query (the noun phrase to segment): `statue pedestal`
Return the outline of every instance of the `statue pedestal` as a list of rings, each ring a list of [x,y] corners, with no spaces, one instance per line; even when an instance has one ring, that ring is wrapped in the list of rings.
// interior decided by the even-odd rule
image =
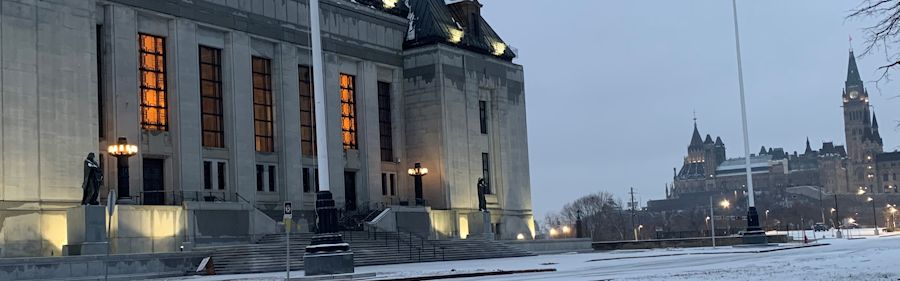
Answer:
[[[354,256],[349,244],[344,242],[341,234],[338,233],[339,229],[337,212],[332,195],[329,191],[321,191],[317,193],[316,210],[318,219],[317,226],[317,233],[310,242],[310,245],[305,248],[305,253],[303,258],[305,275],[310,276],[343,274],[354,273]]]
[[[107,254],[108,244],[106,224],[106,207],[97,205],[82,205],[67,210],[67,234],[68,244],[63,246],[63,255],[96,255]]]
[[[494,234],[492,230],[491,216],[489,211],[482,211],[478,212],[468,213],[469,227],[469,234],[467,239],[475,239],[494,240]]]

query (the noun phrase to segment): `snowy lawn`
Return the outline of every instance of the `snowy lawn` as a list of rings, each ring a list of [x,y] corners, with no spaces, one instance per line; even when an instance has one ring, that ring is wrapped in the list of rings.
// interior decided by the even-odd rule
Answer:
[[[357,267],[356,272],[361,273],[376,272],[379,276],[371,280],[399,277],[448,274],[466,272],[547,268],[555,268],[558,272],[521,274],[460,279],[454,280],[513,280],[517,281],[572,280],[730,280],[857,280],[898,280],[900,276],[900,267],[895,266],[900,259],[900,237],[889,234],[878,237],[868,235],[861,239],[823,239],[818,242],[831,245],[761,253],[755,252],[766,248],[722,247],[712,248],[666,249],[599,252],[583,254],[565,254],[515,258],[425,263]],[[220,276],[184,277],[168,280],[281,280],[285,275],[278,273]],[[296,271],[291,276],[302,276],[302,271]]]

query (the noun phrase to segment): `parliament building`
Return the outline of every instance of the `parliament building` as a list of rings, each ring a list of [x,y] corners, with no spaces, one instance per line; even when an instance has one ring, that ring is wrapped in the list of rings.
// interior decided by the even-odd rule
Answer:
[[[807,138],[805,151],[789,153],[781,148],[761,148],[758,153],[749,155],[754,188],[758,192],[780,192],[790,187],[806,186],[815,188],[826,194],[855,194],[862,190],[867,193],[897,193],[900,186],[897,176],[900,171],[900,152],[884,152],[877,119],[869,102],[869,95],[860,76],[852,49],[849,54],[847,77],[841,99],[843,109],[846,146],[826,142],[814,149]],[[724,140],[718,137],[714,141],[710,135],[702,137],[695,123],[687,154],[680,169],[675,170],[672,184],[666,187],[667,199],[674,199],[746,191],[746,169],[745,158],[726,159]],[[650,204],[660,206],[661,200]]]
[[[515,63],[516,51],[496,33],[480,12],[482,5],[476,0],[321,0],[320,12],[324,58],[324,85],[312,84],[308,0],[78,0],[0,0],[0,253],[1,257],[59,255],[66,242],[66,210],[80,205],[84,157],[96,152],[104,175],[100,202],[106,202],[109,191],[116,191],[117,208],[112,219],[110,244],[114,253],[168,252],[192,245],[251,242],[262,235],[279,232],[283,201],[292,201],[297,231],[313,231],[317,177],[327,177],[345,223],[391,209],[393,220],[384,230],[412,232],[435,239],[465,239],[470,235],[471,215],[478,212],[477,180],[485,178],[492,231],[497,240],[535,237],[530,187],[523,67]],[[128,182],[119,182],[117,162],[106,150],[122,137],[139,148],[135,156],[128,158]],[[313,87],[325,87],[325,120],[315,120]],[[419,189],[407,171],[418,163],[428,170]],[[317,151],[328,150],[328,173],[316,164]],[[327,125],[326,136],[316,136],[316,124]],[[327,138],[326,147],[317,147],[317,138]]]

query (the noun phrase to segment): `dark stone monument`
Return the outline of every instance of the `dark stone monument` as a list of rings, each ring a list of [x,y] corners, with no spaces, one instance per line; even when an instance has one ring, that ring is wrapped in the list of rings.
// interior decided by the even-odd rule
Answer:
[[[487,189],[488,187],[485,179],[483,178],[479,178],[477,184],[478,203],[478,207],[480,211],[488,211],[487,207],[486,206],[485,194],[487,193]]]
[[[757,211],[755,207],[749,207],[748,211],[747,220],[748,225],[746,230],[742,236],[743,244],[760,244],[764,245],[768,244],[768,238],[765,233],[760,226],[759,221],[759,217]]]
[[[305,248],[304,261],[305,275],[308,276],[354,273],[354,256],[349,244],[344,242],[338,228],[337,210],[330,191],[321,191],[317,193],[316,209],[317,217],[316,231],[317,235],[312,238],[310,245]]]
[[[83,163],[84,171],[84,176],[82,186],[83,189],[82,206],[71,208],[67,210],[67,236],[68,244],[63,246],[63,255],[93,255],[106,254],[108,249],[108,240],[106,228],[107,210],[104,206],[99,206],[98,198],[99,192],[99,188],[102,183],[102,171],[99,165],[95,159],[95,153],[89,153]]]
[[[83,195],[81,205],[99,205],[98,198],[100,185],[102,184],[102,171],[98,163],[94,158],[95,154],[93,153],[89,153],[83,164],[84,168],[84,175],[82,187],[83,189]]]
[[[487,240],[494,240],[494,235],[491,222],[491,215],[486,205],[485,195],[487,194],[489,188],[487,182],[484,178],[479,178],[477,182],[478,206],[480,215],[470,216],[470,220],[481,223],[473,227],[470,226],[470,230],[476,230],[469,235],[474,238],[479,238]]]

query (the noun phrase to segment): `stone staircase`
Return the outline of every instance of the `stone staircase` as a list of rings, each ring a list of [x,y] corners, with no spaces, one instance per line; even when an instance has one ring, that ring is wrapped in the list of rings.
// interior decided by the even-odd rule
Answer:
[[[534,255],[527,251],[494,241],[470,239],[466,240],[435,240],[421,239],[406,233],[386,232],[351,231],[343,232],[345,242],[349,242],[354,253],[354,261],[356,266],[459,260],[497,258],[527,256]],[[285,270],[285,234],[271,234],[264,237],[254,244],[208,247],[196,249],[210,251],[216,274],[231,274],[273,272]],[[290,240],[291,258],[291,270],[299,270],[303,268],[303,256],[305,247],[309,244],[313,234],[309,233],[291,234]]]

